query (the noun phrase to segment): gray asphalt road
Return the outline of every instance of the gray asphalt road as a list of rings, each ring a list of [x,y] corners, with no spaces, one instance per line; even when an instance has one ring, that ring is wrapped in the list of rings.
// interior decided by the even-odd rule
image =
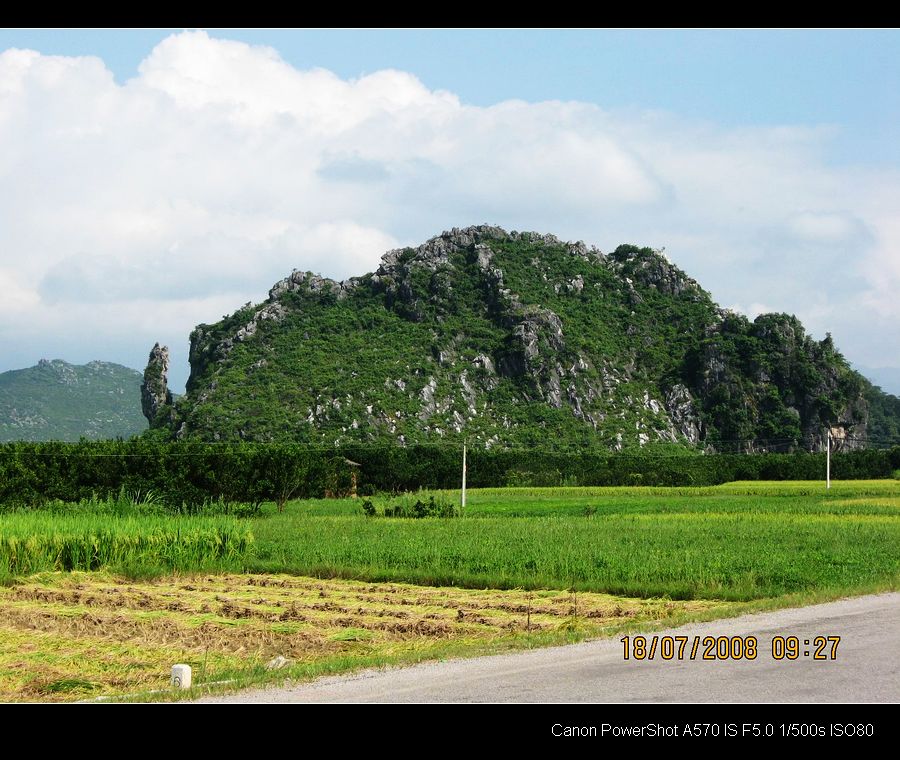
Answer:
[[[663,661],[658,653],[653,661],[623,660],[623,647],[618,638],[512,654],[363,672],[352,676],[327,678],[312,683],[282,688],[250,691],[204,700],[210,702],[255,703],[330,702],[840,702],[900,702],[900,593],[890,593],[700,624],[659,632],[656,636],[679,635],[690,637],[685,653],[688,657],[694,636],[757,636],[759,651],[756,661]],[[816,661],[802,653],[816,636],[841,636],[835,661]],[[772,636],[797,636],[802,654],[794,661],[772,659]]]

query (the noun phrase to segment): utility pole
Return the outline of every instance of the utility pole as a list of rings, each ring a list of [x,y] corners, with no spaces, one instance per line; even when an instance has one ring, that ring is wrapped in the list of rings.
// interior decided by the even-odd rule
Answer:
[[[831,446],[831,440],[832,436],[830,426],[827,433],[826,456],[826,489],[829,490],[831,486],[830,464]]]
[[[464,510],[466,505],[466,476],[467,472],[466,461],[466,444],[464,440],[462,462],[462,477],[461,500],[461,514]]]

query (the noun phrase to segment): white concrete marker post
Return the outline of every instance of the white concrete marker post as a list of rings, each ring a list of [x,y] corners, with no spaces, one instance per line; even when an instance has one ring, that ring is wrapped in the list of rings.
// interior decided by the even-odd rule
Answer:
[[[830,427],[827,434],[827,442],[826,449],[827,453],[826,458],[826,490],[830,490],[831,485],[830,466],[831,442],[831,432]]]
[[[171,686],[176,689],[190,689],[192,681],[192,670],[190,666],[185,664],[177,664],[172,666],[171,673]]]

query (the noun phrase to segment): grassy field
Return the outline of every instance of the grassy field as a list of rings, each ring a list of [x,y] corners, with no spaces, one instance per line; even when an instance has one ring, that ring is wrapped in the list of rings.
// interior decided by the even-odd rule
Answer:
[[[535,488],[470,490],[465,515],[452,519],[365,517],[360,500],[292,501],[280,515],[271,504],[259,518],[188,518],[121,509],[108,514],[79,508],[0,515],[0,573],[7,572],[0,594],[0,700],[64,700],[165,688],[170,664],[188,661],[202,682],[236,679],[240,683],[341,672],[355,667],[488,652],[611,634],[617,631],[896,588],[900,573],[900,481],[840,482],[827,494],[821,483],[736,483],[710,488]],[[273,676],[263,664],[280,654],[293,663]],[[379,511],[400,497],[375,499]],[[72,569],[106,568],[96,572],[57,572]]]
[[[896,481],[838,482],[827,496],[821,483],[738,483],[706,488],[602,488],[492,489],[470,491],[465,516],[451,520],[363,518],[359,500],[295,501],[284,513],[255,522],[256,548],[249,565],[253,570],[474,587],[511,588],[568,588],[641,597],[702,598],[748,600],[811,592],[849,593],[895,587],[900,570],[900,484]]]

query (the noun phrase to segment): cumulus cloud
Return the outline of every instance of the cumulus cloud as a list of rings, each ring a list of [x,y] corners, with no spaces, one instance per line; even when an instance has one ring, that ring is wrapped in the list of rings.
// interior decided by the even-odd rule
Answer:
[[[18,314],[29,311],[40,304],[40,298],[37,292],[21,284],[11,272],[0,270],[0,309],[0,313],[7,319],[15,319]]]
[[[733,311],[741,313],[748,317],[751,321],[761,314],[777,311],[771,307],[761,303],[754,302],[745,307],[741,304],[733,304],[728,308]]]
[[[840,213],[824,213],[802,212],[793,216],[788,223],[789,228],[799,240],[816,244],[829,245],[856,244],[867,237],[865,226],[850,214]]]
[[[372,270],[386,248],[416,243],[449,227],[490,221],[513,229],[536,229],[610,248],[624,241],[664,247],[672,260],[702,282],[719,302],[798,313],[819,336],[829,329],[849,356],[871,366],[900,353],[900,255],[900,176],[878,168],[830,166],[825,156],[834,129],[815,126],[727,128],[656,111],[605,111],[600,103],[507,101],[488,107],[471,107],[449,92],[431,90],[407,71],[385,70],[347,81],[324,69],[296,70],[271,49],[217,39],[201,32],[172,35],[147,54],[135,78],[119,85],[99,58],[45,56],[33,51],[8,50],[0,54],[0,301],[4,370],[50,354],[78,361],[101,357],[141,367],[154,340],[171,344],[176,384],[186,378],[187,333],[199,321],[212,321],[247,301],[260,301],[272,283],[297,267],[340,278]]]

